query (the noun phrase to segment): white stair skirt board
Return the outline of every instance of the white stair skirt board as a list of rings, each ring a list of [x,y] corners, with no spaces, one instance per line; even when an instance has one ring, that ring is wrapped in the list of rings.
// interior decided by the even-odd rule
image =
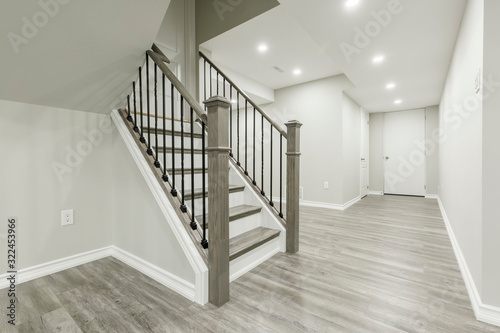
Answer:
[[[280,241],[279,237],[274,239],[235,259],[230,262],[230,280],[231,282],[235,280],[259,265],[267,260],[276,254],[281,251],[280,248]]]
[[[17,283],[23,283],[52,274],[68,269],[84,264],[110,256],[112,252],[111,246],[105,248],[99,249],[63,258],[31,267],[20,269],[17,273]],[[0,289],[6,288],[11,285],[6,279],[9,274],[0,275]]]
[[[188,262],[195,274],[195,294],[194,301],[200,304],[206,304],[208,301],[208,268],[199,253],[180,220],[150,168],[131,134],[122,119],[117,110],[113,110],[111,116],[120,134],[150,189],[158,204],[166,220],[174,234],[188,260]]]
[[[107,247],[64,258],[19,270],[17,274],[17,283],[19,284],[43,277],[68,269],[111,256],[121,261],[129,266],[146,275],[170,289],[176,292],[192,301],[195,301],[196,292],[195,285],[184,280],[136,256],[114,246]],[[11,284],[7,280],[8,274],[0,275],[0,289],[8,288]]]
[[[438,197],[438,202],[448,233],[451,242],[460,268],[463,279],[467,288],[473,310],[477,320],[497,326],[500,326],[500,308],[488,305],[482,303],[482,301],[467,265],[466,261],[462,253],[457,240],[451,227],[451,225],[440,198]]]
[[[383,191],[369,191],[369,195],[384,195]]]

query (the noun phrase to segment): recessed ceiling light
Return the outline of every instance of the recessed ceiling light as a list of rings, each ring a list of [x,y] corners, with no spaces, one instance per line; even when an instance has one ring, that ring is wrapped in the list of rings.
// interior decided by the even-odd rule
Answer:
[[[302,73],[301,69],[295,69],[293,72],[294,75],[300,75]]]
[[[268,46],[265,44],[260,44],[258,47],[258,51],[262,53],[266,52],[268,50]]]
[[[386,58],[382,55],[381,55],[374,57],[373,60],[374,63],[379,63],[381,62]]]
[[[394,83],[388,83],[386,86],[387,89],[391,89],[395,88],[396,84]]]
[[[394,103],[397,104],[401,104],[402,102],[402,100],[398,99],[399,100],[395,100]]]
[[[357,5],[359,2],[359,0],[347,0],[346,2],[346,6],[348,7],[352,7]]]

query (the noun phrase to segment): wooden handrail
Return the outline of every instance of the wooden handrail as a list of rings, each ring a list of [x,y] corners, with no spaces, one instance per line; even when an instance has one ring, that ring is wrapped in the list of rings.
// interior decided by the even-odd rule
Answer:
[[[156,44],[153,44],[151,48],[154,52],[159,54],[161,59],[165,62],[168,63],[170,63],[170,61],[169,59],[161,50]]]
[[[275,129],[287,140],[287,132],[281,128],[281,126],[276,122],[264,111],[250,99],[246,93],[245,93],[226,75],[209,59],[200,51],[199,53],[201,57],[209,63],[226,81],[250,103]]]
[[[183,96],[185,101],[191,106],[197,115],[203,122],[207,124],[207,114],[198,102],[189,92],[184,86],[177,78],[173,72],[168,68],[162,60],[161,54],[159,54],[151,50],[148,50],[147,53],[175,87],[179,93]]]

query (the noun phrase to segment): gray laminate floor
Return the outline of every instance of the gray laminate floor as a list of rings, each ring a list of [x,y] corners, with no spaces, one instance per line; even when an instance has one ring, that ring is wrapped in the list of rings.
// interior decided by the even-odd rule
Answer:
[[[435,200],[406,197],[367,197],[344,212],[303,207],[301,213],[301,251],[295,255],[279,254],[231,284],[231,301],[219,309],[209,305],[202,307],[187,300],[113,258],[104,259],[19,285],[18,330],[5,325],[5,315],[1,315],[1,332],[348,332],[500,332],[500,328],[475,321],[464,284],[437,204]],[[6,290],[0,290],[0,308],[7,304]]]

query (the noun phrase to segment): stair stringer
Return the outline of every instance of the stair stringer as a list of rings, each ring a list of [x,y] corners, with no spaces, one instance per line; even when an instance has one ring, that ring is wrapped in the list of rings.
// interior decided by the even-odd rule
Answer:
[[[260,226],[280,230],[280,235],[275,239],[267,243],[262,245],[246,254],[240,257],[230,261],[230,281],[233,281],[267,260],[277,253],[286,251],[286,230],[282,223],[271,210],[267,204],[263,199],[262,196],[257,194],[251,187],[254,186],[250,181],[237,170],[238,166],[230,157],[230,164],[229,175],[230,183],[234,185],[246,185],[243,192],[245,204],[253,205],[262,207],[262,211],[258,214],[251,217],[260,219]]]
[[[181,248],[195,274],[195,284],[193,290],[189,293],[182,293],[182,295],[201,305],[208,303],[208,268],[198,250],[183,225],[174,208],[171,204],[139,148],[120,115],[118,110],[113,110],[111,116],[120,134],[153,195]],[[168,287],[179,292],[174,286],[165,285]]]

